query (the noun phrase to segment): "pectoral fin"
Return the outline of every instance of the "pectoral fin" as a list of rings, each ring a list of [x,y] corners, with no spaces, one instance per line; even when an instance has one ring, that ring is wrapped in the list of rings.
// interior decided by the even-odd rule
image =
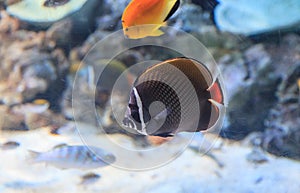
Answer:
[[[153,119],[158,122],[160,122],[165,121],[165,120],[169,113],[166,107],[165,109],[156,115]]]
[[[146,127],[147,133],[148,135],[152,135],[158,131],[164,123],[168,115],[169,114],[168,109],[165,109],[159,113],[151,118],[151,120],[147,123]]]

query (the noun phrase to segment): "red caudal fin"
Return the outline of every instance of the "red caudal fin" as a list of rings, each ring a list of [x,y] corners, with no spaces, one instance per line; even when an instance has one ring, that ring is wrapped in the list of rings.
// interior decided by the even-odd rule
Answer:
[[[225,112],[224,95],[224,94],[218,81],[216,81],[209,87],[208,91],[210,91],[211,97],[212,98],[208,100],[211,102],[212,106],[211,119],[209,125],[209,130],[215,132],[219,132],[215,130],[218,129],[216,128],[220,129],[223,122]]]
[[[217,81],[207,90],[209,90],[211,95],[211,99],[218,103],[225,105],[224,104],[224,98],[222,90],[218,81]]]

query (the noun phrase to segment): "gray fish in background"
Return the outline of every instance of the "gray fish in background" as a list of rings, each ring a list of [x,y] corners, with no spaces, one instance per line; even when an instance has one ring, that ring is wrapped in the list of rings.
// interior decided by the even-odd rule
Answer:
[[[186,131],[189,132],[202,131],[210,129],[215,130],[220,129],[224,120],[226,102],[224,94],[224,89],[220,81],[219,74],[215,75],[202,63],[190,58],[174,58],[152,66],[140,75],[136,80],[133,86],[123,121],[124,129],[128,128],[128,131],[133,131],[145,135],[165,137],[173,136],[177,133]]]
[[[24,190],[28,190],[26,192],[37,192],[33,190],[36,190],[43,187],[48,187],[51,183],[51,185],[57,180],[41,181],[43,182],[37,181],[31,181],[17,180],[15,181],[7,182],[0,185],[0,192],[2,193],[1,189],[2,190],[6,190],[6,192],[10,192],[9,191],[8,189],[17,190],[17,191],[21,191],[25,192]]]
[[[15,141],[9,141],[5,143],[1,145],[0,144],[0,149],[3,150],[9,150],[14,149],[20,146],[20,143],[19,143]]]
[[[100,148],[91,146],[78,146],[58,145],[48,152],[44,152],[40,153],[38,152],[30,151],[31,157],[31,161],[35,163],[41,162],[45,162],[46,164],[50,164],[56,167],[63,169],[73,168],[82,169],[92,169],[109,165],[115,162],[116,159],[114,155]]]
[[[92,184],[99,180],[101,177],[101,175],[94,173],[88,173],[84,175],[81,177],[82,180],[80,184],[83,185],[87,185]]]

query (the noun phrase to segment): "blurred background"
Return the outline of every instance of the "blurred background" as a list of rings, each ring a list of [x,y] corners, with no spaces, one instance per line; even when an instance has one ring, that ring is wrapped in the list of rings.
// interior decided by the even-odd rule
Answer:
[[[206,141],[211,150],[190,146],[176,159],[164,166],[145,171],[137,172],[112,166],[89,170],[69,169],[63,170],[49,165],[28,163],[28,149],[44,153],[59,144],[82,145],[84,140],[89,144],[95,144],[108,136],[117,143],[132,148],[142,148],[157,147],[157,143],[153,139],[128,133],[120,127],[114,115],[127,104],[129,90],[133,81],[142,69],[136,68],[130,71],[125,70],[135,64],[149,60],[165,60],[182,55],[171,50],[152,46],[135,47],[110,58],[105,50],[97,49],[96,44],[113,33],[122,30],[121,16],[130,0],[0,0],[0,192],[150,192],[200,192],[242,192],[246,193],[269,192],[300,192],[300,185],[297,180],[300,176],[300,15],[300,0],[266,0],[262,1],[232,0],[182,0],[179,9],[168,21],[168,25],[188,33],[198,39],[208,50],[213,57],[223,77],[229,102],[223,127],[219,134],[208,134]],[[98,119],[91,117],[87,111],[94,111],[87,108],[88,98],[92,98]],[[122,88],[113,95],[112,84],[122,75]],[[163,44],[167,44],[180,36],[176,30],[165,38]],[[126,47],[123,42],[116,38],[109,42],[111,47]],[[136,159],[151,159],[137,151]],[[171,153],[176,147],[176,141],[167,146]],[[116,112],[112,112],[110,101],[114,101]],[[98,71],[104,71],[97,80]],[[76,105],[75,114],[71,103]],[[75,92],[76,102],[72,99]],[[102,148],[109,144],[102,143]],[[96,128],[100,123],[101,129]]]

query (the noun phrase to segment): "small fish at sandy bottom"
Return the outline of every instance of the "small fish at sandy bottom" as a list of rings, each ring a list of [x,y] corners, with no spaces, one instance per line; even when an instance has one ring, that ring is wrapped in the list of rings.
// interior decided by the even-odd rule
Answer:
[[[181,132],[215,131],[221,128],[225,114],[226,104],[224,89],[219,78],[219,74],[214,74],[203,64],[193,59],[184,58],[178,58],[170,59],[152,66],[140,75],[135,81],[132,89],[130,93],[129,100],[123,121],[124,129],[130,132],[146,135],[164,137],[171,137]]]
[[[20,191],[21,189],[24,193],[24,190],[27,190],[27,192],[36,192],[32,190],[35,190],[42,187],[46,187],[53,184],[56,180],[42,181],[43,182],[37,181],[33,181],[15,180],[17,181],[13,181],[2,184],[0,186],[0,192],[3,192],[1,191],[2,189],[4,190],[11,189]],[[8,192],[10,191],[5,191]]]
[[[47,152],[41,152],[41,153],[33,151],[29,151],[31,155],[31,161],[34,163],[45,162],[43,163],[49,164],[62,169],[76,168],[79,169],[92,169],[109,165],[115,162],[116,158],[113,154],[106,151],[100,148],[91,146],[78,146],[58,145],[51,150]]]
[[[92,184],[99,180],[101,177],[101,175],[94,173],[88,173],[84,175],[81,177],[82,180],[80,184],[83,185],[87,185]]]
[[[163,34],[163,33],[159,28],[166,25],[166,22],[176,11],[179,8],[180,2],[179,0],[132,0],[126,8],[123,13],[122,18],[123,31],[125,36],[131,39],[136,39],[143,38],[149,36],[159,36]]]
[[[14,149],[20,146],[20,143],[19,143],[15,141],[9,141],[5,143],[4,142],[1,146],[0,144],[0,149],[3,150],[9,150]]]

